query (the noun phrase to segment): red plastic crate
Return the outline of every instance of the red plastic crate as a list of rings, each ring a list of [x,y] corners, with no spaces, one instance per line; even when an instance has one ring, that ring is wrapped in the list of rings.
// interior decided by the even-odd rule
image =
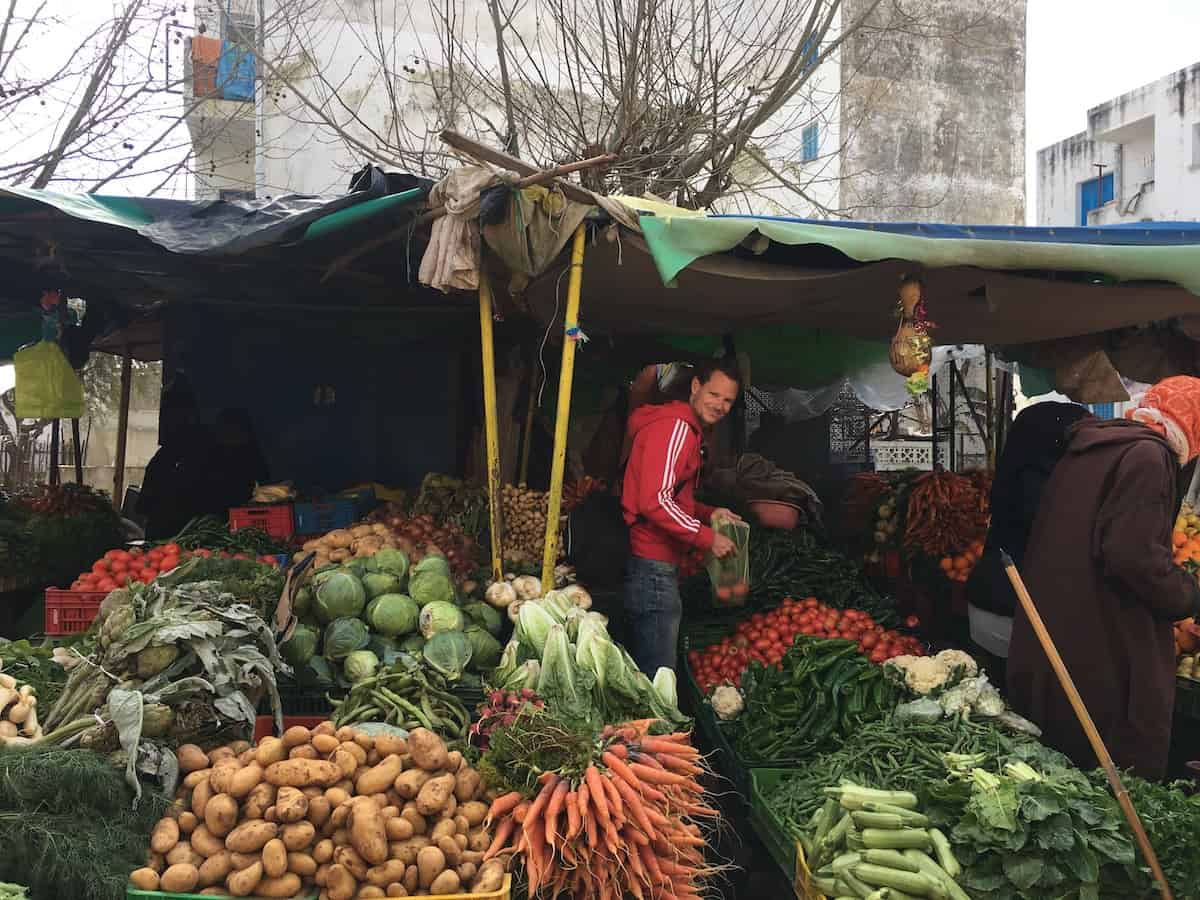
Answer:
[[[98,614],[101,603],[108,594],[103,591],[80,591],[49,588],[45,590],[45,622],[44,631],[46,635],[55,636],[78,634],[86,631]]]
[[[260,528],[273,537],[288,540],[294,535],[295,530],[292,505],[288,504],[257,506],[229,509],[229,524],[232,531],[251,526]]]
[[[283,716],[283,722],[284,730],[296,726],[301,726],[309,728],[314,728],[322,722],[328,720],[329,716]],[[272,735],[274,731],[273,715],[258,715],[256,719],[253,739],[255,744],[264,737]]]

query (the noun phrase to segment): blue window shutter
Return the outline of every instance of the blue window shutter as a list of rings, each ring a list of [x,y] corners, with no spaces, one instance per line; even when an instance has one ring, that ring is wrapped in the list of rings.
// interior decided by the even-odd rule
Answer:
[[[1095,416],[1102,419],[1114,419],[1114,403],[1108,403],[1090,404],[1089,407]]]
[[[1114,200],[1114,175],[1110,173],[1099,179],[1094,178],[1080,183],[1080,226],[1085,228],[1088,224],[1088,212]]]
[[[818,127],[815,123],[803,128],[802,135],[802,161],[810,161],[816,159],[819,153],[819,140]]]
[[[244,46],[223,40],[220,58],[218,62],[217,87],[219,92],[226,100],[243,101],[252,101],[254,97],[254,87],[256,67],[254,53]]]
[[[803,67],[806,70],[814,66],[819,55],[819,47],[815,37],[810,36],[802,44],[801,52]]]

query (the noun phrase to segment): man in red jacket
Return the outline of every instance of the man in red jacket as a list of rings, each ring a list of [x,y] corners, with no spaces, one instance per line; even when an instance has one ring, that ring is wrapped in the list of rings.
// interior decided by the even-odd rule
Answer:
[[[639,407],[631,414],[628,425],[632,446],[625,472],[622,497],[623,516],[630,529],[630,556],[627,575],[625,609],[631,632],[631,654],[645,674],[652,678],[659,667],[674,668],[681,611],[678,575],[679,564],[692,547],[711,552],[720,559],[735,551],[734,543],[709,527],[715,518],[738,518],[727,510],[709,507],[696,501],[694,494],[702,462],[702,429],[712,427],[727,415],[738,396],[740,376],[733,362],[715,361],[698,366],[691,383],[689,400]]]

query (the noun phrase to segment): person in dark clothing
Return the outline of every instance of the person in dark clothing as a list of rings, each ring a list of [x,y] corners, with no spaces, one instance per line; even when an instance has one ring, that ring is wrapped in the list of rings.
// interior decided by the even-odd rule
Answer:
[[[199,428],[195,395],[181,372],[164,388],[160,402],[159,448],[149,462],[143,477],[136,512],[146,520],[145,533],[148,539],[170,538],[176,534],[195,516],[201,513],[203,506],[201,484],[205,463],[201,432]]]
[[[218,414],[213,431],[212,445],[209,452],[205,498],[206,510],[211,514],[224,517],[231,508],[247,505],[257,484],[265,483],[269,477],[268,467],[258,442],[252,419],[246,409],[225,409]]]
[[[968,612],[972,640],[996,681],[1002,683],[1017,600],[1001,564],[1001,551],[1007,551],[1019,567],[1023,566],[1027,542],[1045,485],[1065,449],[1068,427],[1092,414],[1085,408],[1073,403],[1044,402],[1027,407],[1012,422],[996,470],[990,496],[991,519],[982,559],[967,582]]]
[[[1200,379],[1174,376],[1150,389],[1127,421],[1082,420],[1070,428],[1066,450],[1047,481],[1026,549],[1022,574],[1040,614],[1117,766],[1154,781],[1166,775],[1175,693],[1175,654],[1172,621],[1200,612],[1200,592],[1195,579],[1174,564],[1171,535],[1177,511],[1179,469],[1200,455]],[[1094,768],[1098,761],[1022,608],[1016,608],[1007,672],[1008,696],[1015,710],[1043,727],[1043,742],[1068,755],[1082,769]]]

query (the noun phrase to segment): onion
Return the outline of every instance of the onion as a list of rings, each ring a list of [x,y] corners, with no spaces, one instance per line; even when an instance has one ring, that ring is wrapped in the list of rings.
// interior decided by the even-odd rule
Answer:
[[[490,585],[485,594],[486,601],[492,606],[498,609],[504,609],[518,603],[517,593],[511,584],[500,580]]]

